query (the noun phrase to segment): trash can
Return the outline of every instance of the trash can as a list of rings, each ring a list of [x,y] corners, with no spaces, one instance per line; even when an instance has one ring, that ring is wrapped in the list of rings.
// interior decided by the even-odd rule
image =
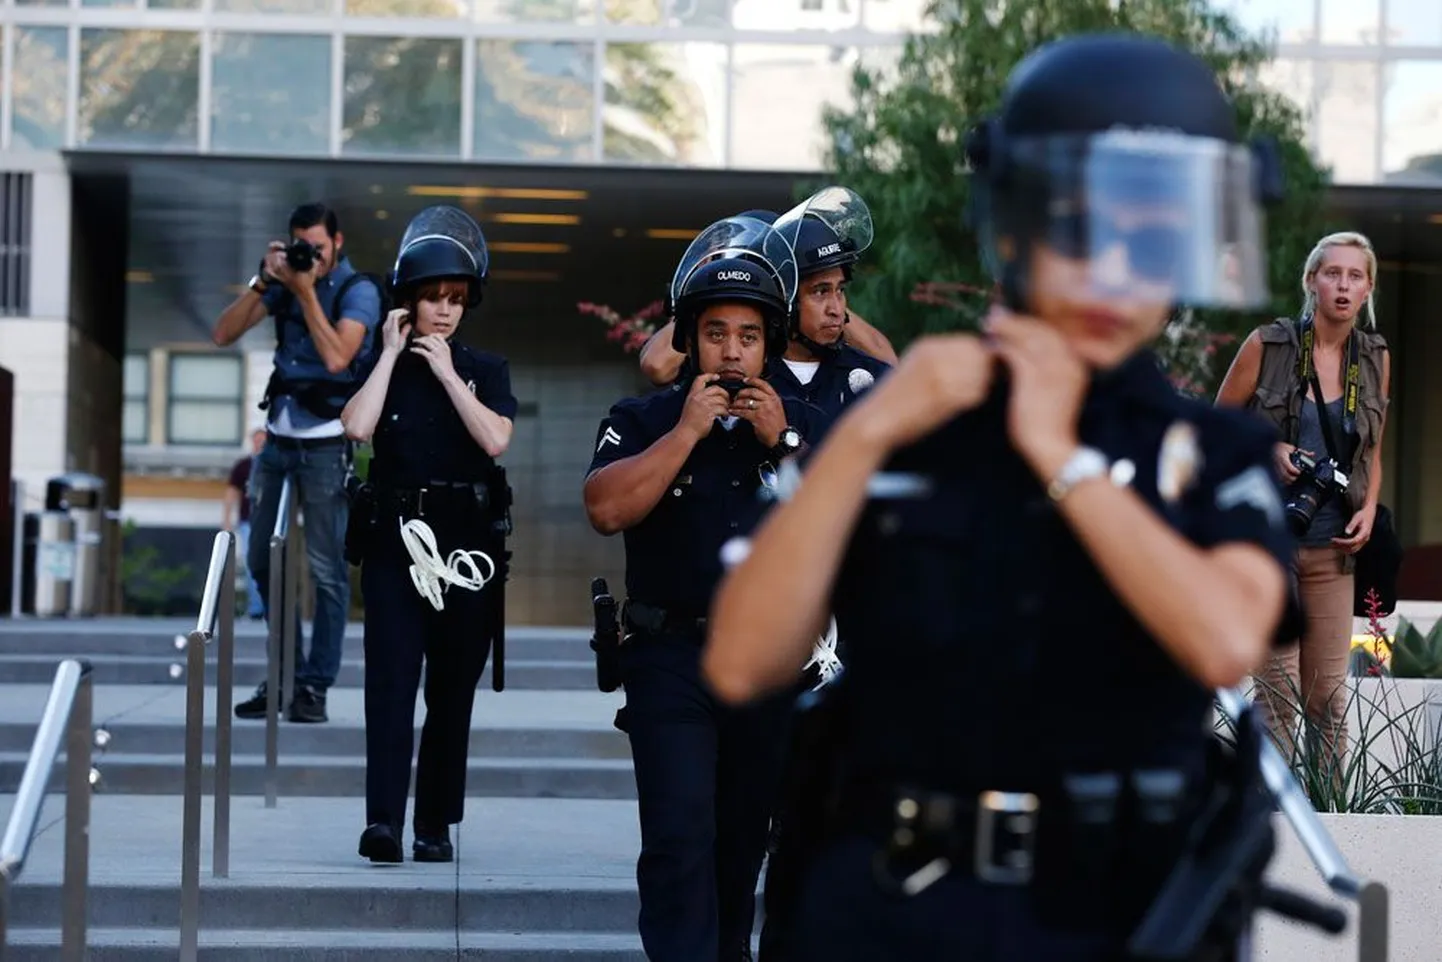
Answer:
[[[37,515],[35,547],[35,571],[33,581],[33,612],[36,617],[61,617],[67,615],[71,607],[72,589],[76,571],[76,547],[74,535],[75,525],[67,511],[47,510]]]
[[[82,473],[69,473],[49,480],[46,492],[46,512],[57,511],[66,513],[72,523],[73,541],[73,572],[67,613],[72,616],[88,617],[96,614],[106,596],[101,583],[105,518],[105,481],[98,476]]]

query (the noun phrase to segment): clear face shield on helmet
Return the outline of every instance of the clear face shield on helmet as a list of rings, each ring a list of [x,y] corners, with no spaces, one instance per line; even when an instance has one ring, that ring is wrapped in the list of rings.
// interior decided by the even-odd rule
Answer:
[[[1033,255],[1027,281],[1031,293],[1071,300],[1086,297],[1140,304],[1250,310],[1268,301],[1263,215],[1259,202],[1257,161],[1249,146],[1171,132],[1118,130],[1098,134],[1019,138],[1007,144],[1008,185],[1004,211],[980,181],[974,201],[981,216],[983,249],[997,277],[1005,243],[1016,257],[1028,243],[1039,244],[1067,263],[1067,269],[1040,270]]]
[[[807,266],[806,259],[811,256],[821,261],[830,257],[846,254],[854,258],[869,248],[874,238],[874,228],[871,214],[864,200],[855,192],[843,186],[832,186],[823,189],[777,218],[773,226],[796,251],[800,269],[805,270]],[[839,247],[833,251],[823,248],[819,250],[802,250],[802,225],[808,218],[820,221],[836,235]]]
[[[485,239],[476,221],[459,208],[447,205],[438,205],[422,209],[409,223],[399,245],[393,270],[399,270],[402,259],[410,248],[425,241],[438,240],[450,243],[463,253],[478,277],[484,278],[488,275],[489,259]]]
[[[702,265],[721,258],[738,257],[755,262],[770,272],[777,281],[788,306],[794,303],[798,280],[795,258],[792,250],[780,233],[764,222],[753,217],[735,216],[716,222],[698,234],[680,260],[670,287],[671,301],[673,305],[681,298],[687,282]]]

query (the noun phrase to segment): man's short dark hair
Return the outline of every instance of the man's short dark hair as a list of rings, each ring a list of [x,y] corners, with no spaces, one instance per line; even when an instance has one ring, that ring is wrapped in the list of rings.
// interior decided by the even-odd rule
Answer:
[[[301,205],[293,209],[289,219],[289,231],[306,230],[323,224],[328,236],[333,239],[339,231],[337,214],[323,203],[316,202]]]

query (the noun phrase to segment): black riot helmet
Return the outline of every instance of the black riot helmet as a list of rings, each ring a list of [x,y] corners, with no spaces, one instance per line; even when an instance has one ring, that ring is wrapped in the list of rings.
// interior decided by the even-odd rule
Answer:
[[[681,259],[671,284],[670,295],[675,321],[672,345],[677,352],[688,353],[698,318],[707,306],[724,303],[744,303],[758,308],[764,318],[766,357],[781,357],[787,346],[787,320],[796,286],[795,264],[790,247],[768,224],[750,216],[737,216],[716,222],[698,235]]]
[[[1064,258],[1087,263],[1080,274],[1068,273],[1069,290],[1053,292],[1075,297],[1078,278],[1097,296],[1157,297],[1172,305],[1242,309],[1260,306],[1267,298],[1262,204],[1281,198],[1281,173],[1273,143],[1239,144],[1235,112],[1208,65],[1195,56],[1158,39],[1131,34],[1078,35],[1045,45],[1024,58],[1011,73],[998,114],[973,129],[966,138],[966,157],[973,173],[972,214],[985,257],[1009,307],[1025,311],[1039,282],[1031,270],[1031,250],[1039,243]]]
[[[799,280],[837,268],[842,269],[845,280],[850,281],[854,264],[873,241],[874,229],[869,208],[858,194],[846,187],[832,186],[821,190],[779,217],[773,226],[794,250]],[[803,334],[800,327],[800,306],[797,302],[788,319],[789,336],[817,356],[838,351],[844,342],[844,337],[830,344],[817,343]]]
[[[487,280],[489,263],[487,246],[480,228],[468,214],[453,206],[439,205],[425,208],[411,220],[402,238],[390,280],[398,301],[408,300],[407,296],[421,283],[452,279],[466,281],[469,293],[467,306],[473,308],[481,302],[483,288]]]

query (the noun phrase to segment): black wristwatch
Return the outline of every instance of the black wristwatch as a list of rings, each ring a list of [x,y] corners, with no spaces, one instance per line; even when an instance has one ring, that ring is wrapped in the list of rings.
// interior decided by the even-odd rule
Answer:
[[[795,427],[787,426],[780,432],[777,443],[771,453],[777,462],[796,453],[801,449],[803,441],[801,433]]]

